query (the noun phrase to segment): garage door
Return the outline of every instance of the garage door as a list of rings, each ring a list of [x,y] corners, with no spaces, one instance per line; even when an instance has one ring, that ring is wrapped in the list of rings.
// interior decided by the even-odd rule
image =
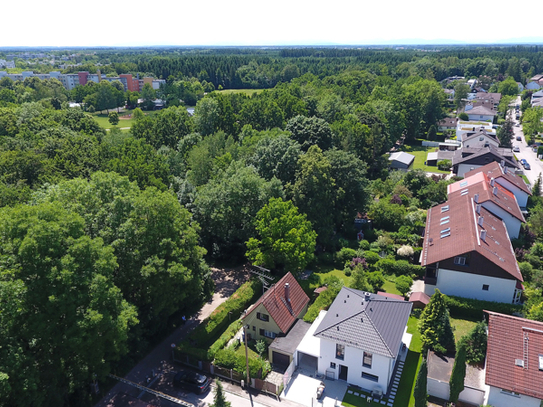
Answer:
[[[289,366],[290,360],[289,356],[273,351],[272,352],[272,363],[277,366],[281,367],[285,369]]]

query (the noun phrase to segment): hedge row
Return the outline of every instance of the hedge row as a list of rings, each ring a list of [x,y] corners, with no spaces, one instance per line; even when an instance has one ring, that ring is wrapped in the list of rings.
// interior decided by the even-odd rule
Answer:
[[[240,354],[230,348],[225,348],[218,351],[215,358],[215,364],[228,369],[232,369],[238,373],[246,375],[246,360],[245,355]],[[265,378],[271,369],[269,362],[260,358],[253,358],[249,357],[249,370],[251,378]]]
[[[451,296],[444,296],[446,304],[452,317],[463,319],[482,320],[483,316],[483,310],[487,310],[510,315],[521,313],[523,308],[521,305],[512,304],[478,300]]]
[[[306,322],[313,323],[318,316],[321,310],[327,309],[332,303],[343,286],[339,283],[334,284],[329,284],[327,290],[323,291],[317,298],[313,304],[309,307],[303,319]]]
[[[210,360],[214,359],[217,352],[225,347],[227,344],[236,334],[242,327],[243,325],[242,321],[239,319],[230,324],[230,326],[224,332],[210,347],[208,353],[208,357]]]
[[[410,263],[406,260],[395,260],[386,258],[380,260],[376,263],[375,268],[383,270],[383,274],[391,275],[393,274],[397,276],[404,275],[414,275],[421,277],[424,275],[424,267]]]

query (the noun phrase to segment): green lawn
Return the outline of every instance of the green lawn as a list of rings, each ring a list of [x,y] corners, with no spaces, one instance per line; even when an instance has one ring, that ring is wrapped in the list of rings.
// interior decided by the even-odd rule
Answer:
[[[225,89],[216,91],[222,93],[226,94],[239,93],[244,94],[248,96],[252,96],[254,93],[258,94],[264,91],[266,89]]]
[[[386,281],[381,290],[387,293],[401,295],[401,293],[396,289],[395,282],[395,278],[397,278],[394,275],[390,276],[385,276]]]
[[[458,319],[450,317],[451,324],[454,331],[455,341],[457,344],[459,340],[468,333],[476,326],[477,322],[472,320],[468,320]]]
[[[119,123],[116,127],[120,128],[131,127],[132,123],[134,122],[134,118],[128,118],[128,115],[132,112],[130,111],[120,112],[119,115],[120,118]],[[108,114],[95,113],[93,116],[100,126],[105,129],[110,129],[114,127],[108,120]]]
[[[350,281],[351,277],[345,275],[343,271],[338,269],[334,268],[334,266],[326,266],[320,265],[314,267],[313,273],[311,274],[307,280],[297,280],[306,293],[312,293],[313,290],[323,285],[326,278],[330,276],[334,276],[338,278],[343,281],[345,286],[348,286]]]
[[[425,165],[428,153],[435,151],[437,147],[425,147],[419,146],[405,145],[400,149],[406,152],[415,156],[415,159],[413,165],[413,169],[421,169],[426,172],[430,172],[442,174],[449,174],[449,171],[440,171],[437,167]]]

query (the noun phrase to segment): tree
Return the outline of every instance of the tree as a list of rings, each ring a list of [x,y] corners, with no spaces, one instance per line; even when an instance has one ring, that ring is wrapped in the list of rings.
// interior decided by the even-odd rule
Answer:
[[[517,84],[514,78],[510,76],[505,80],[503,81],[498,85],[498,90],[502,95],[503,96],[515,96],[519,93],[519,89]]]
[[[466,371],[466,346],[464,343],[460,343],[456,353],[452,371],[449,382],[450,392],[449,400],[454,403],[456,403],[460,394],[464,389],[464,383]]]
[[[407,293],[411,290],[411,287],[413,283],[413,279],[409,276],[403,275],[396,277],[395,285],[396,289],[401,293],[401,295],[405,297]]]
[[[429,304],[425,308],[422,313],[419,322],[419,330],[424,351],[430,349],[440,353],[446,353],[455,349],[454,335],[452,329],[449,317],[449,312],[446,307],[443,295],[437,288],[430,300]]]
[[[226,398],[222,384],[217,378],[215,381],[216,388],[215,386],[215,391],[214,402],[209,406],[212,407],[231,407],[231,402],[227,401]]]
[[[101,238],[91,238],[84,233],[84,221],[79,215],[61,208],[59,204],[41,204],[32,206],[24,205],[0,210],[0,288],[0,301],[2,308],[0,316],[0,398],[5,405],[31,406],[38,405],[65,405],[70,396],[85,389],[94,378],[105,379],[111,368],[111,363],[125,354],[129,328],[137,323],[135,306],[129,305],[113,282],[117,262],[112,248],[105,245]]]
[[[514,133],[513,128],[513,122],[509,117],[505,122],[497,131],[497,137],[499,141],[501,147],[508,148],[512,148],[512,142],[511,140]]]
[[[463,112],[458,115],[458,116],[460,120],[464,121],[468,121],[469,119],[469,117],[467,113]]]
[[[144,110],[152,110],[154,107],[154,103],[153,103],[156,98],[156,91],[153,89],[151,84],[147,83],[145,83],[142,89],[141,96],[143,100],[142,106]]]
[[[277,268],[292,271],[302,270],[313,260],[316,241],[316,235],[305,215],[300,213],[291,201],[284,201],[280,198],[271,198],[268,203],[256,214],[255,223],[258,238],[250,238],[247,244],[247,257],[252,263],[273,269]]]
[[[482,364],[486,356],[487,344],[487,324],[483,321],[479,321],[476,325],[468,334],[461,339],[461,342],[466,346],[464,346],[466,353],[466,361],[471,364]]]
[[[428,394],[427,393],[427,378],[428,372],[426,359],[424,357],[418,372],[413,394],[415,401],[415,407],[426,407],[427,405]]]
[[[522,118],[523,130],[526,136],[531,137],[539,133],[543,132],[543,122],[540,121],[543,119],[543,108],[536,106],[537,107],[527,109],[523,114]]]
[[[117,112],[113,111],[109,113],[108,118],[109,123],[115,126],[119,123],[119,116]]]
[[[194,120],[196,129],[203,137],[214,133],[218,128],[220,116],[219,103],[215,98],[206,97],[197,102],[194,113]]]
[[[427,139],[431,141],[435,141],[435,140],[437,136],[436,126],[435,125],[431,125],[429,128],[427,135]]]
[[[455,85],[454,91],[455,91],[454,97],[454,101],[457,111],[461,110],[464,106],[466,102],[467,97],[470,90],[470,86],[465,83],[460,82]]]
[[[292,134],[292,138],[298,142],[304,151],[307,151],[311,146],[316,145],[324,151],[332,147],[332,132],[330,126],[325,120],[315,117],[307,117],[299,115],[289,120],[285,129]]]

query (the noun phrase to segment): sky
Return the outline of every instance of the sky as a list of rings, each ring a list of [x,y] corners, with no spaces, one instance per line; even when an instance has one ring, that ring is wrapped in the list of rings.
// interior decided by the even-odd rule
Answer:
[[[440,0],[358,0],[354,1],[342,0],[212,0],[188,1],[184,0],[153,2],[147,0],[115,1],[94,0],[89,1],[59,0],[48,2],[41,0],[28,0],[21,3],[11,0],[0,6],[1,46],[94,46],[205,45],[361,45],[410,42],[425,42],[496,43],[517,40],[524,42],[530,39],[543,43],[543,36],[538,23],[522,23],[521,15],[527,10],[540,8],[539,0],[519,0],[515,2],[474,0],[460,3]]]

